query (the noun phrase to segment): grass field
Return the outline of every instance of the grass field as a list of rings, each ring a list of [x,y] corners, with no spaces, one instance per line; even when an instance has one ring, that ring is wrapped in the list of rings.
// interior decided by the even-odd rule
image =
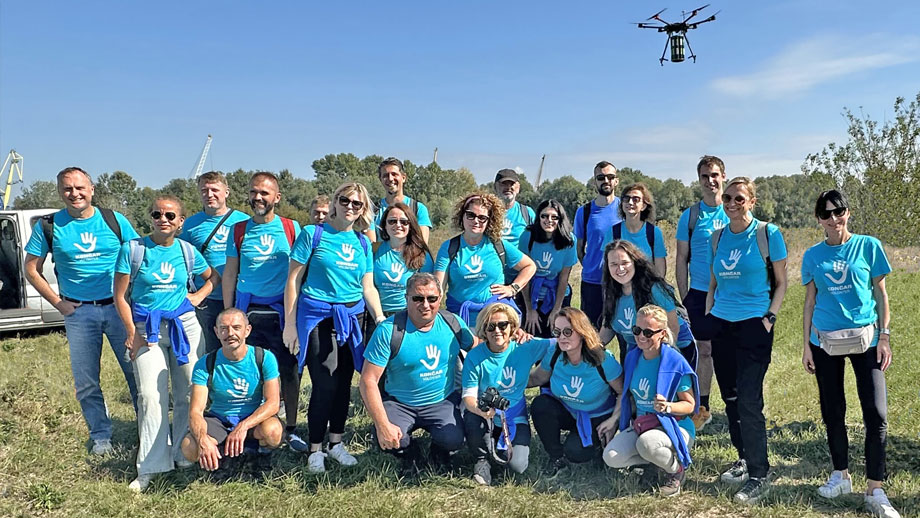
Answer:
[[[528,516],[767,516],[866,516],[859,493],[830,502],[818,498],[814,489],[828,477],[830,464],[814,381],[800,365],[803,288],[793,281],[778,321],[773,361],[766,380],[766,410],[774,490],[762,504],[749,508],[731,504],[732,488],[718,482],[719,471],[735,458],[717,394],[712,395],[716,419],[699,438],[693,450],[694,462],[681,497],[665,500],[639,490],[635,476],[608,469],[599,463],[574,467],[568,479],[548,484],[537,475],[545,456],[535,435],[530,470],[519,476],[497,476],[492,488],[479,488],[469,478],[473,460],[465,452],[458,461],[459,469],[451,476],[423,475],[417,479],[398,479],[395,461],[371,447],[369,419],[355,389],[346,442],[361,462],[354,468],[343,468],[330,461],[328,473],[317,477],[305,471],[305,458],[286,449],[274,453],[274,469],[264,481],[237,480],[215,485],[193,468],[158,477],[145,495],[135,495],[126,488],[134,473],[136,426],[127,391],[110,351],[104,357],[102,382],[114,420],[116,452],[101,458],[86,455],[87,431],[73,394],[66,341],[61,332],[0,339],[0,517],[55,516],[234,516]],[[915,252],[905,252],[898,271],[889,277],[892,318],[894,362],[887,375],[889,391],[888,494],[903,516],[920,516],[920,409],[917,376],[920,371],[920,352],[913,348],[914,337],[920,336],[920,274],[916,273]],[[847,413],[855,491],[864,490],[863,429],[852,374],[848,374]],[[798,279],[796,263],[789,268]]]

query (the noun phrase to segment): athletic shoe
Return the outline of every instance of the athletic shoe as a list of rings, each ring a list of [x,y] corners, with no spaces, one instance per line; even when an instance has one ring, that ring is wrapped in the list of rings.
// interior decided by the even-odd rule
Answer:
[[[543,471],[544,476],[548,479],[552,479],[568,471],[569,465],[569,461],[563,457],[556,459],[549,459],[545,465]]]
[[[309,449],[309,445],[302,439],[296,434],[292,432],[293,433],[288,433],[286,439],[289,447],[294,451],[300,453],[306,453]]]
[[[129,490],[140,493],[144,491],[149,485],[152,480],[153,476],[152,474],[140,474],[128,486]]]
[[[704,406],[700,406],[698,412],[692,415],[691,419],[695,427],[696,432],[699,433],[704,429],[705,425],[709,424],[712,420],[712,415],[709,409]]]
[[[732,464],[721,476],[720,478],[722,482],[731,483],[743,483],[747,481],[749,477],[746,462],[744,459],[739,459]]]
[[[898,511],[892,506],[883,489],[875,488],[871,495],[865,495],[865,503],[867,510],[875,516],[881,518],[900,518]]]
[[[740,490],[734,495],[734,502],[742,504],[753,505],[765,496],[769,492],[770,486],[766,477],[758,478],[754,477],[750,477],[744,484]]]
[[[492,478],[491,473],[491,467],[489,463],[486,459],[478,459],[475,465],[474,470],[473,480],[480,485],[485,486],[490,486]]]
[[[667,474],[664,483],[661,484],[659,490],[659,494],[664,497],[672,497],[680,494],[682,484],[685,478],[685,469],[681,465],[679,469],[676,473],[671,474]]]
[[[195,462],[193,462],[183,458],[179,460],[175,461],[176,468],[181,469],[186,469],[191,467],[195,465]]]
[[[327,451],[328,456],[344,466],[353,466],[357,464],[358,460],[348,452],[342,443],[340,442]]]
[[[639,480],[639,484],[642,489],[652,489],[658,486],[660,481],[660,477],[662,472],[659,467],[653,464],[648,464],[641,467],[641,475]]]
[[[818,488],[817,492],[822,497],[830,499],[835,498],[843,494],[848,494],[852,492],[852,486],[851,479],[843,477],[842,472],[834,470],[826,483]]]
[[[309,454],[308,461],[307,470],[311,473],[317,474],[326,472],[325,465],[324,461],[327,455],[327,453],[320,451],[316,451]]]
[[[91,451],[93,455],[104,455],[113,452],[113,446],[110,439],[97,439],[93,441],[93,445]]]

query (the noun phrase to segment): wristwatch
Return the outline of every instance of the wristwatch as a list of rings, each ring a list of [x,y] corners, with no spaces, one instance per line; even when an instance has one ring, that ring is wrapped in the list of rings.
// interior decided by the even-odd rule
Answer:
[[[513,290],[515,295],[517,295],[521,290],[521,288],[517,283],[513,282],[510,285],[510,286]]]
[[[665,412],[663,413],[670,414],[672,410],[671,405],[670,403],[667,403],[665,408]]]
[[[777,317],[773,312],[767,312],[764,316],[763,318],[767,319],[770,323],[772,325],[774,325],[776,321]]]
[[[879,329],[879,333],[880,335],[883,334],[891,336],[890,335],[890,329],[886,327],[882,327],[880,328]]]

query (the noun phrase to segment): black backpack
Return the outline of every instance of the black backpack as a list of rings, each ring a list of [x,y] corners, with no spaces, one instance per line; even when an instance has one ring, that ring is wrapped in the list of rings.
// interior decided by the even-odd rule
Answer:
[[[656,226],[647,222],[644,226],[645,228],[646,239],[650,247],[652,253],[650,259],[654,260],[655,242],[655,230]],[[613,241],[621,239],[622,233],[622,229],[624,224],[621,220],[621,222],[614,224],[612,228]]]
[[[54,262],[53,245],[53,225],[55,213],[43,215],[40,219],[41,229],[50,254],[52,262]],[[115,216],[115,212],[107,208],[93,207],[99,211],[104,221],[109,228],[115,235],[119,242],[124,245],[124,242],[120,226]]]
[[[765,264],[768,281],[770,288],[769,294],[772,299],[776,286],[775,276],[772,266],[772,261],[769,254],[769,244],[768,223],[758,220],[755,232],[758,248],[761,256]],[[725,227],[715,231],[711,237],[711,245],[713,256],[714,257],[718,249],[718,245]]]
[[[455,259],[459,252],[461,244],[462,235],[456,235],[449,241],[448,250],[448,264],[445,270],[445,286],[446,284],[448,274],[449,276],[450,265]],[[501,262],[503,272],[506,268],[506,257],[504,245],[501,239],[494,241],[490,239],[497,254]]]
[[[207,408],[210,408],[211,404],[211,399],[213,375],[215,370],[217,353],[220,349],[211,352],[206,355],[206,367],[208,374],[207,386],[209,391]],[[264,349],[257,346],[253,346],[255,358],[259,374],[260,381],[263,380],[262,368],[264,356]]]
[[[562,352],[558,347],[557,347],[552,356],[548,370],[552,373],[552,369],[553,370]],[[595,365],[595,369],[602,380],[604,384],[608,384],[603,367],[602,365]]]

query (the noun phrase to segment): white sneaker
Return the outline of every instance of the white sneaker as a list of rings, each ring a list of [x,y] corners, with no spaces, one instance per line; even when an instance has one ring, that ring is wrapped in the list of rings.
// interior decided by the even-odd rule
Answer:
[[[491,467],[489,463],[486,459],[479,459],[474,466],[474,471],[473,480],[478,484],[484,486],[490,486],[492,478],[491,473]]]
[[[883,489],[879,488],[876,488],[871,495],[865,495],[865,503],[867,510],[875,516],[881,518],[900,518],[900,515],[896,509],[892,506]]]
[[[317,451],[310,454],[308,458],[308,463],[307,470],[311,473],[316,473],[316,474],[325,472],[325,465],[324,461],[327,455],[325,452]]]
[[[328,456],[344,466],[353,466],[357,464],[358,460],[348,452],[341,442],[328,450]]]
[[[129,490],[140,493],[144,491],[149,485],[152,480],[153,475],[149,474],[140,474],[128,486]]]
[[[848,494],[852,492],[852,483],[850,478],[844,478],[842,472],[834,470],[826,483],[818,488],[817,492],[822,497],[830,499],[835,498],[843,494]]]
[[[97,439],[93,440],[92,453],[94,455],[104,455],[113,452],[113,446],[110,439]]]

